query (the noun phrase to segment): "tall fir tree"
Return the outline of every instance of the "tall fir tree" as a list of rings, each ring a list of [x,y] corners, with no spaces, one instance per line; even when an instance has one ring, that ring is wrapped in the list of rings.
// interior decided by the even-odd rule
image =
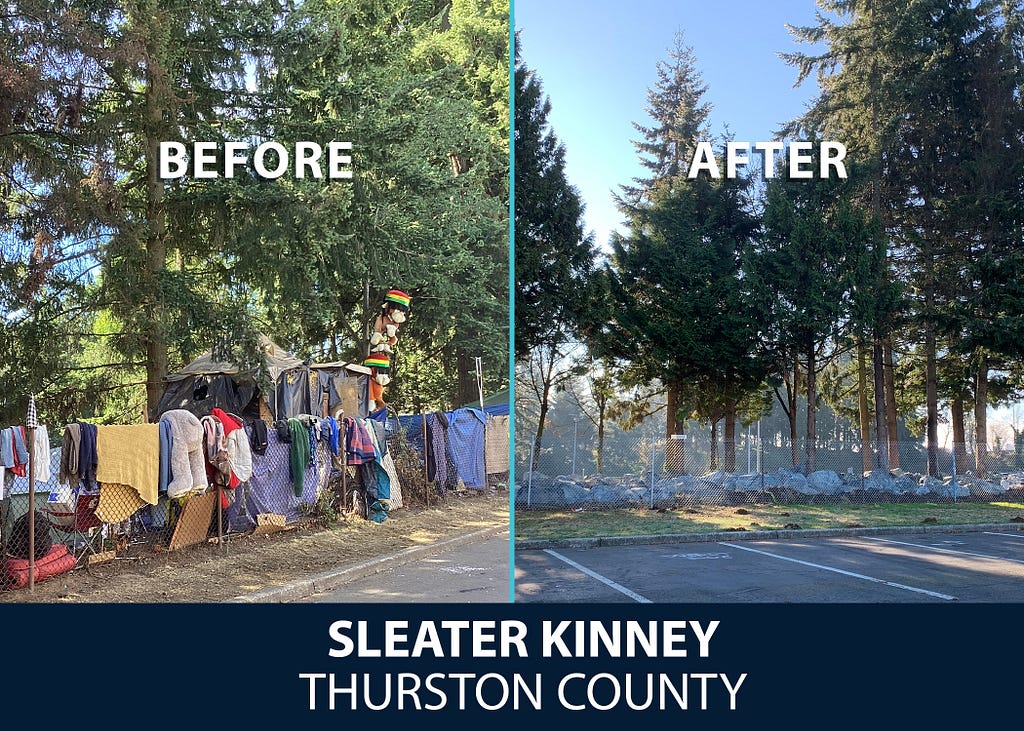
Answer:
[[[524,392],[532,390],[539,408],[532,449],[532,461],[536,461],[542,448],[545,422],[553,391],[572,376],[576,369],[571,354],[590,324],[599,320],[602,300],[596,288],[600,286],[595,273],[596,253],[592,235],[585,231],[583,219],[584,207],[578,191],[567,181],[565,170],[565,150],[548,121],[551,106],[538,75],[522,62],[516,47],[514,145],[515,165],[515,353],[522,375],[520,387]]]

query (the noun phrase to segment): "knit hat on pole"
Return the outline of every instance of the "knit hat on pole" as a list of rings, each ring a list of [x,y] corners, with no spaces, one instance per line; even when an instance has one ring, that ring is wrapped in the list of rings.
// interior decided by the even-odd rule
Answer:
[[[387,372],[390,367],[390,362],[386,353],[380,352],[376,352],[371,354],[364,360],[363,365],[368,367],[377,369],[380,372]]]
[[[392,289],[387,294],[385,298],[385,303],[396,307],[404,312],[408,312],[410,307],[411,298],[405,293],[396,289]]]

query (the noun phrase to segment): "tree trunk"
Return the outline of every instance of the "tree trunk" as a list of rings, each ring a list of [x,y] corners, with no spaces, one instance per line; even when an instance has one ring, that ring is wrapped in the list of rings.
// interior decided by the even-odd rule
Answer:
[[[938,456],[938,439],[937,434],[938,412],[937,385],[936,342],[933,325],[929,321],[925,328],[926,378],[926,439],[928,476],[939,477]]]
[[[965,439],[964,404],[962,399],[958,398],[954,398],[950,403],[953,443],[953,451],[955,463],[956,473],[961,475],[967,468],[966,460]]]
[[[894,362],[891,337],[886,337],[883,342],[883,363],[885,394],[886,418],[888,441],[889,446],[888,453],[888,465],[890,469],[900,469],[900,463],[897,418],[895,394]]]
[[[876,435],[876,465],[883,470],[888,470],[888,453],[889,445],[886,415],[883,348],[880,336],[876,333],[873,339],[873,368]]]
[[[807,349],[807,410],[806,457],[805,474],[809,475],[816,470],[816,374],[815,349],[812,342]]]
[[[597,442],[596,465],[596,470],[598,474],[602,474],[603,466],[603,454],[605,431],[605,409],[603,405],[599,412],[597,431]]]
[[[988,376],[989,367],[987,355],[981,353],[975,379],[975,474],[979,477],[983,478],[987,476],[988,453],[987,430]]]
[[[736,417],[736,401],[730,400],[726,403],[725,410],[724,455],[724,470],[733,474],[736,470],[736,441],[735,437]]]
[[[718,469],[719,461],[718,461],[717,438],[717,419],[712,416],[710,428],[710,444],[709,471],[713,472]]]
[[[797,416],[797,410],[799,387],[800,370],[798,358],[794,357],[793,364],[793,381],[792,388],[788,391],[789,405],[789,409],[788,413],[790,432],[791,462],[795,468],[799,463]]]
[[[538,466],[539,457],[541,452],[542,442],[546,418],[549,407],[550,383],[546,378],[542,391],[542,397],[540,401],[540,408],[537,426],[533,444],[533,452],[531,458],[532,471],[536,471]]]
[[[145,126],[146,208],[147,230],[145,241],[146,267],[142,297],[145,315],[146,387],[147,414],[150,422],[157,417],[157,410],[168,371],[168,350],[166,330],[166,314],[163,300],[161,274],[166,268],[167,247],[163,180],[159,176],[159,142],[167,137],[163,134],[168,98],[167,79],[161,64],[165,51],[159,44],[163,36],[159,29],[151,28],[145,43],[146,84],[144,93],[145,105]],[[146,17],[138,22],[147,24],[158,22],[156,18]]]
[[[866,346],[863,339],[858,339],[857,348],[857,355],[858,359],[857,370],[859,398],[859,415],[862,459],[862,468],[864,472],[870,472],[873,467],[871,444],[870,415],[868,402],[867,383],[867,359]]]
[[[666,436],[665,472],[670,475],[681,475],[685,473],[685,443],[683,439],[673,439],[673,435],[685,433],[685,420],[678,420],[678,413],[680,406],[680,390],[676,387],[669,387],[667,395]]]
[[[457,381],[454,406],[458,407],[467,404],[479,404],[479,393],[476,376],[475,358],[461,348],[456,348]]]

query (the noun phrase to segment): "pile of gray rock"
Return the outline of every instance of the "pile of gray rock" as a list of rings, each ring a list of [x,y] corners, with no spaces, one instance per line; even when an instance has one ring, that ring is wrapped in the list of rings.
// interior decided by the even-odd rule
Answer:
[[[983,479],[970,473],[940,478],[894,470],[878,470],[862,473],[850,469],[844,474],[826,470],[814,471],[806,475],[799,469],[781,469],[770,473],[743,474],[718,471],[699,476],[689,475],[661,477],[651,485],[649,476],[627,475],[617,478],[595,475],[585,477],[563,476],[553,477],[534,472],[528,481],[517,477],[515,500],[517,507],[531,508],[580,507],[663,507],[686,503],[729,504],[747,502],[760,497],[778,502],[829,500],[912,500],[990,499],[1008,492],[1024,492],[1024,473],[1012,473],[1001,478]]]

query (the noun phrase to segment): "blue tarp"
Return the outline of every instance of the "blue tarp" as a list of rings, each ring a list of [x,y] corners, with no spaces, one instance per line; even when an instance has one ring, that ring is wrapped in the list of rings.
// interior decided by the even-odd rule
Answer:
[[[484,458],[485,440],[485,411],[475,408],[464,408],[444,413],[450,426],[447,432],[450,453],[459,477],[467,487],[482,488],[486,486]],[[418,415],[396,417],[400,426],[406,433],[406,438],[423,458],[423,417]]]
[[[450,450],[459,477],[467,488],[486,488],[486,475],[484,458],[485,450],[485,435],[486,415],[479,409],[462,408],[447,414],[449,421],[448,437]]]

